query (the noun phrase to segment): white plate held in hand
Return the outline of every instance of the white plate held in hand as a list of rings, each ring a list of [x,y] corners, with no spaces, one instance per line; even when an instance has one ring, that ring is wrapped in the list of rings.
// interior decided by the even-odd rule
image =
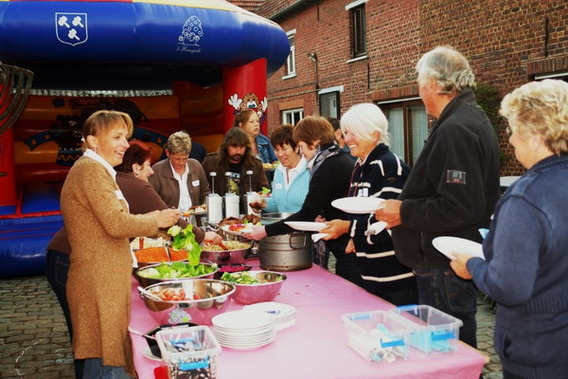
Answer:
[[[345,197],[332,201],[331,205],[336,208],[341,210],[347,213],[356,214],[360,214],[373,213],[380,208],[380,206],[384,199],[373,197]]]
[[[454,253],[460,253],[469,254],[480,258],[485,259],[482,248],[482,245],[476,242],[462,238],[445,236],[441,237],[434,238],[432,242],[434,247],[450,259],[455,259]]]
[[[323,229],[327,226],[324,222],[312,222],[292,221],[285,221],[285,224],[296,230],[303,231],[312,231],[317,232]]]

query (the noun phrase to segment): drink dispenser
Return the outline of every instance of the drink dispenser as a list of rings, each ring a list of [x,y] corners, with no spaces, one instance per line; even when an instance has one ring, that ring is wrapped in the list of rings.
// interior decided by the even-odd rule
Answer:
[[[208,195],[206,200],[207,208],[207,218],[209,222],[213,223],[217,223],[221,221],[223,217],[223,199],[219,194],[215,193],[215,189],[214,184],[215,182],[216,172],[210,172],[211,180],[212,192]]]
[[[243,196],[243,200],[244,204],[243,209],[245,210],[246,214],[250,214],[259,215],[259,212],[257,212],[249,205],[253,202],[259,199],[260,199],[260,195],[252,190],[252,179],[253,171],[249,169],[246,173],[248,177],[249,185],[249,191]]]
[[[225,175],[227,190],[224,197],[225,205],[225,217],[233,217],[238,218],[240,217],[239,200],[239,196],[232,192],[230,183],[231,179],[231,172],[226,172]]]

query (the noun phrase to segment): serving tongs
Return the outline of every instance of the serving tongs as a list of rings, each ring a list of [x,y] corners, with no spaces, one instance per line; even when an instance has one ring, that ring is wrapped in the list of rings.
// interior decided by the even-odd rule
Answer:
[[[144,289],[143,287],[139,286],[137,288],[141,295],[142,294],[143,294],[156,301],[163,301],[160,297]]]
[[[172,261],[169,245],[167,244],[166,243],[164,247],[166,254],[167,258],[169,262],[173,262]]]
[[[148,338],[155,340],[156,340],[156,337],[151,335],[146,334],[134,329],[133,328],[129,326],[128,329],[129,332],[143,337]]]
[[[203,222],[204,226],[205,226],[210,229],[210,230],[214,232],[218,232],[221,228],[219,224],[215,223],[205,220]]]

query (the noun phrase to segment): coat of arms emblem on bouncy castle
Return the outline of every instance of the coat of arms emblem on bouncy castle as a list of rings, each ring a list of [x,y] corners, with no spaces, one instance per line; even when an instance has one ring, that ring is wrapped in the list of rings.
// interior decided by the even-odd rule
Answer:
[[[72,13],[56,12],[55,15],[56,31],[57,39],[61,42],[73,46],[81,44],[87,41],[88,37],[87,20],[87,13]]]

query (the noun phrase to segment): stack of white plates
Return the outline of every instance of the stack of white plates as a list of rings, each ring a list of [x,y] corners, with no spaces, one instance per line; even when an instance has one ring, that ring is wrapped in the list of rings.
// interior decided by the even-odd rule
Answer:
[[[231,348],[244,350],[251,349],[266,345],[274,341],[276,337],[276,328],[272,317],[267,314],[260,312],[254,312],[243,310],[228,312],[215,316],[212,321],[214,333],[220,345]]]
[[[295,318],[296,310],[293,306],[286,304],[275,302],[263,302],[250,305],[244,307],[243,310],[251,310],[263,312],[267,314],[273,318],[277,330],[281,330],[291,326],[295,325]]]

